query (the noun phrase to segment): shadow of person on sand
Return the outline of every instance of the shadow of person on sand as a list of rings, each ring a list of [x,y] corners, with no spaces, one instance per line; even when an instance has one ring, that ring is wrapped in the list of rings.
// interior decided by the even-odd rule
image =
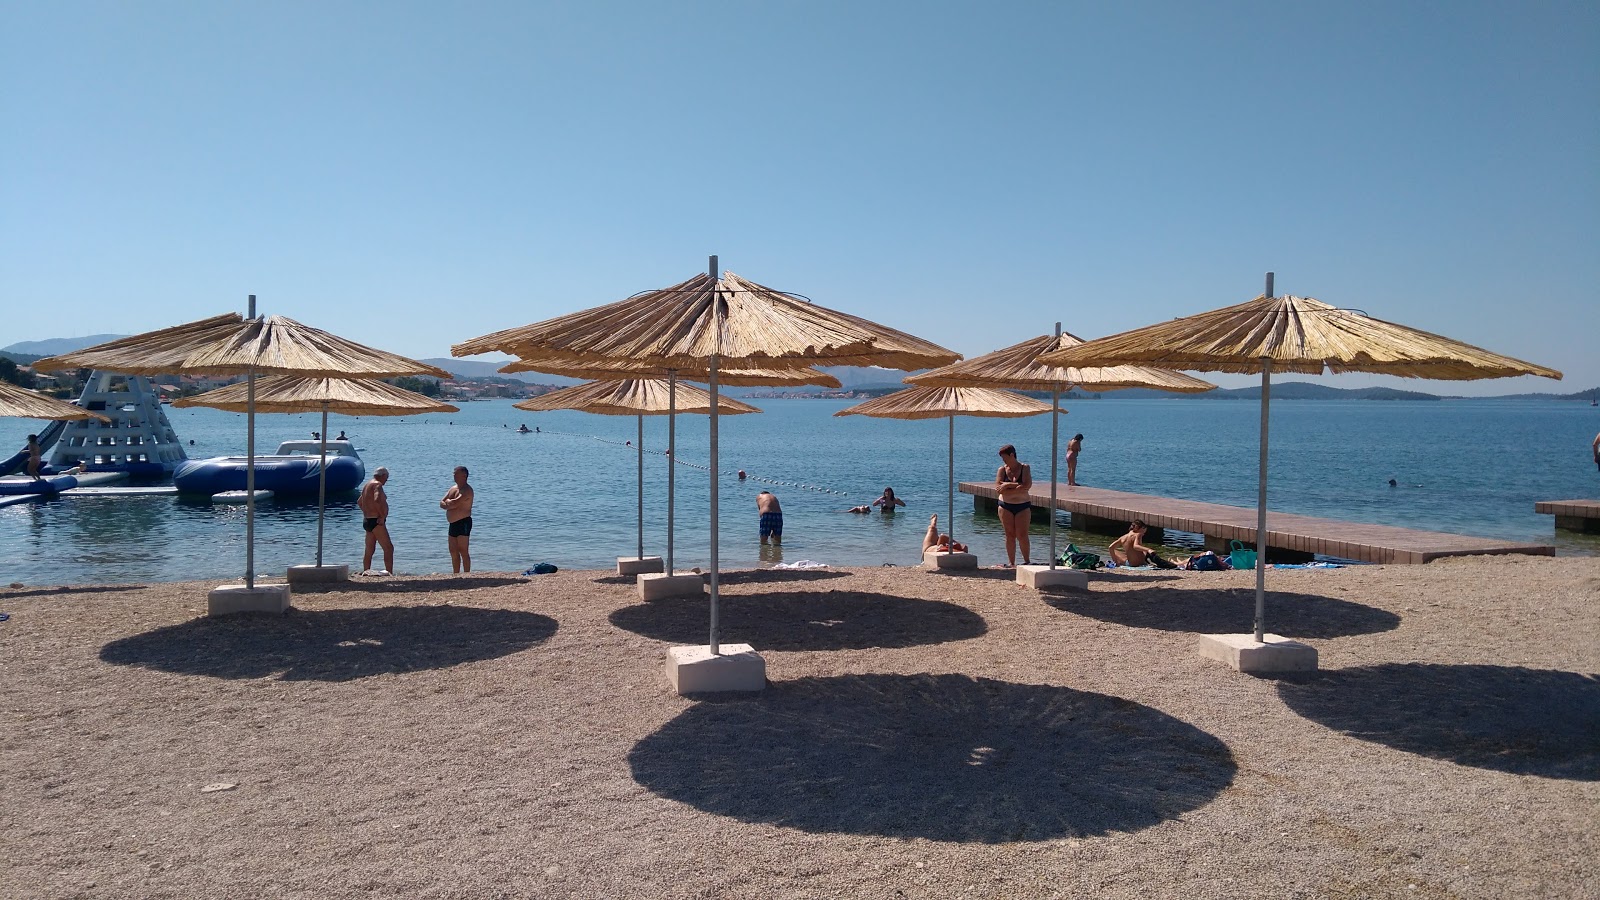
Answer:
[[[1058,610],[1130,627],[1208,634],[1242,633],[1251,629],[1254,620],[1255,600],[1253,588],[1221,588],[1209,590],[1179,590],[1153,585],[1150,589],[1109,593],[1081,592],[1046,595],[1045,602]],[[1389,611],[1341,599],[1316,595],[1269,592],[1266,598],[1266,621],[1270,632],[1294,638],[1328,638],[1381,632],[1396,629],[1402,619]]]
[[[1284,703],[1297,714],[1351,736],[1423,756],[1496,771],[1582,781],[1600,781],[1600,678],[1593,674],[1503,666],[1393,663],[1328,671],[1278,682],[1277,690]]]
[[[92,594],[128,592],[146,590],[144,585],[88,585],[84,586],[62,586],[23,590],[9,590],[0,588],[0,602],[16,598],[40,596],[49,596],[73,594]]]
[[[113,641],[102,648],[100,658],[107,663],[227,679],[263,678],[277,675],[284,680],[346,681],[378,675],[436,669],[513,654],[541,644],[557,631],[555,619],[528,612],[453,606],[412,606],[371,609],[307,611],[295,610],[282,615],[252,614],[198,619]]]
[[[954,842],[999,843],[1137,831],[1206,805],[1233,782],[1237,766],[1223,741],[1163,712],[1117,697],[1056,686],[1028,685],[948,674],[821,677],[774,683],[759,696],[708,695],[635,745],[627,757],[635,781],[656,793],[716,815],[814,832],[857,834]]]
[[[959,604],[873,593],[831,591],[820,593],[781,593],[722,596],[719,604],[720,630],[728,639],[772,650],[826,650],[905,647],[936,644],[978,637],[988,632],[984,618]],[[673,644],[704,644],[709,620],[709,597],[703,596],[636,604],[615,610],[609,617],[614,627]]]

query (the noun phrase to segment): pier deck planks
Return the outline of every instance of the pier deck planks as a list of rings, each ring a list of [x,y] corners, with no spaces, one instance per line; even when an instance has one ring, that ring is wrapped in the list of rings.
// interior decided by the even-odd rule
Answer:
[[[1367,562],[1391,564],[1419,564],[1447,556],[1498,554],[1555,555],[1554,546],[1351,522],[1268,510],[1266,545],[1273,548]],[[1202,534],[1210,542],[1236,540],[1254,543],[1257,509],[1059,484],[1056,507],[1071,513],[1122,522],[1138,518],[1152,526]],[[959,491],[988,500],[998,499],[993,484],[962,482]],[[1030,495],[1034,505],[1049,507],[1049,485],[1036,482]]]
[[[1583,532],[1600,532],[1600,500],[1577,500],[1539,501],[1534,504],[1536,513],[1554,515],[1556,528]]]

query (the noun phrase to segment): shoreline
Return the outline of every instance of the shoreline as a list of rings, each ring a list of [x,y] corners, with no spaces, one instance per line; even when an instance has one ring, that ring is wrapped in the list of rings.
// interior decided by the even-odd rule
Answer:
[[[1257,680],[1198,658],[1194,634],[1249,629],[1253,573],[1104,573],[1087,593],[1034,594],[988,570],[955,577],[907,567],[725,573],[722,639],[753,643],[768,661],[769,689],[754,696],[687,698],[670,694],[663,673],[665,647],[704,641],[705,601],[636,602],[634,586],[603,571],[398,577],[298,592],[288,615],[202,619],[208,582],[0,589],[0,675],[6,681],[2,841],[11,849],[0,895],[67,896],[668,896],[1422,896],[1580,895],[1600,879],[1600,606],[1600,559],[1453,558],[1428,565],[1277,571],[1269,582],[1268,630],[1312,642],[1323,658],[1314,678]]]

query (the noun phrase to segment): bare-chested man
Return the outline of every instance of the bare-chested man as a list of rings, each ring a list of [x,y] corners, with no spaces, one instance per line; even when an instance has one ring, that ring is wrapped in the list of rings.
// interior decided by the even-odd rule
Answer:
[[[468,469],[464,466],[457,466],[453,471],[454,485],[447,490],[439,505],[446,513],[448,526],[447,541],[454,573],[471,572],[469,541],[473,523],[472,512],[475,494],[473,489],[468,483]]]
[[[1135,519],[1130,525],[1129,531],[1111,543],[1108,549],[1112,561],[1120,565],[1141,566],[1149,564],[1162,569],[1175,568],[1177,565],[1158,556],[1155,551],[1142,543],[1148,527],[1143,521]]]
[[[777,497],[770,492],[763,490],[757,496],[759,519],[759,535],[761,544],[766,545],[769,541],[773,544],[781,544],[783,529],[783,515]]]
[[[382,546],[386,573],[394,574],[394,548],[386,523],[390,511],[384,487],[390,475],[386,467],[380,467],[374,473],[372,478],[362,489],[358,503],[364,517],[365,544],[362,571],[367,572],[371,570],[375,547]]]

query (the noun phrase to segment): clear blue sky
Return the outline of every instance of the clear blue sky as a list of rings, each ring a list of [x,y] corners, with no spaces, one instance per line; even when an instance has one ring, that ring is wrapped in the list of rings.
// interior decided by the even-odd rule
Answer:
[[[411,356],[447,356],[450,343],[622,298],[696,274],[716,252],[727,270],[977,355],[1063,325],[1089,338],[1249,299],[1275,269],[1279,292],[1311,296],[1564,370],[1568,379],[1403,384],[1443,393],[1567,392],[1600,385],[1600,7],[1591,2],[1083,3],[140,2],[18,2],[0,1],[0,343],[162,327],[260,302],[261,308]],[[1349,375],[1325,380],[1339,387],[1385,382]]]

